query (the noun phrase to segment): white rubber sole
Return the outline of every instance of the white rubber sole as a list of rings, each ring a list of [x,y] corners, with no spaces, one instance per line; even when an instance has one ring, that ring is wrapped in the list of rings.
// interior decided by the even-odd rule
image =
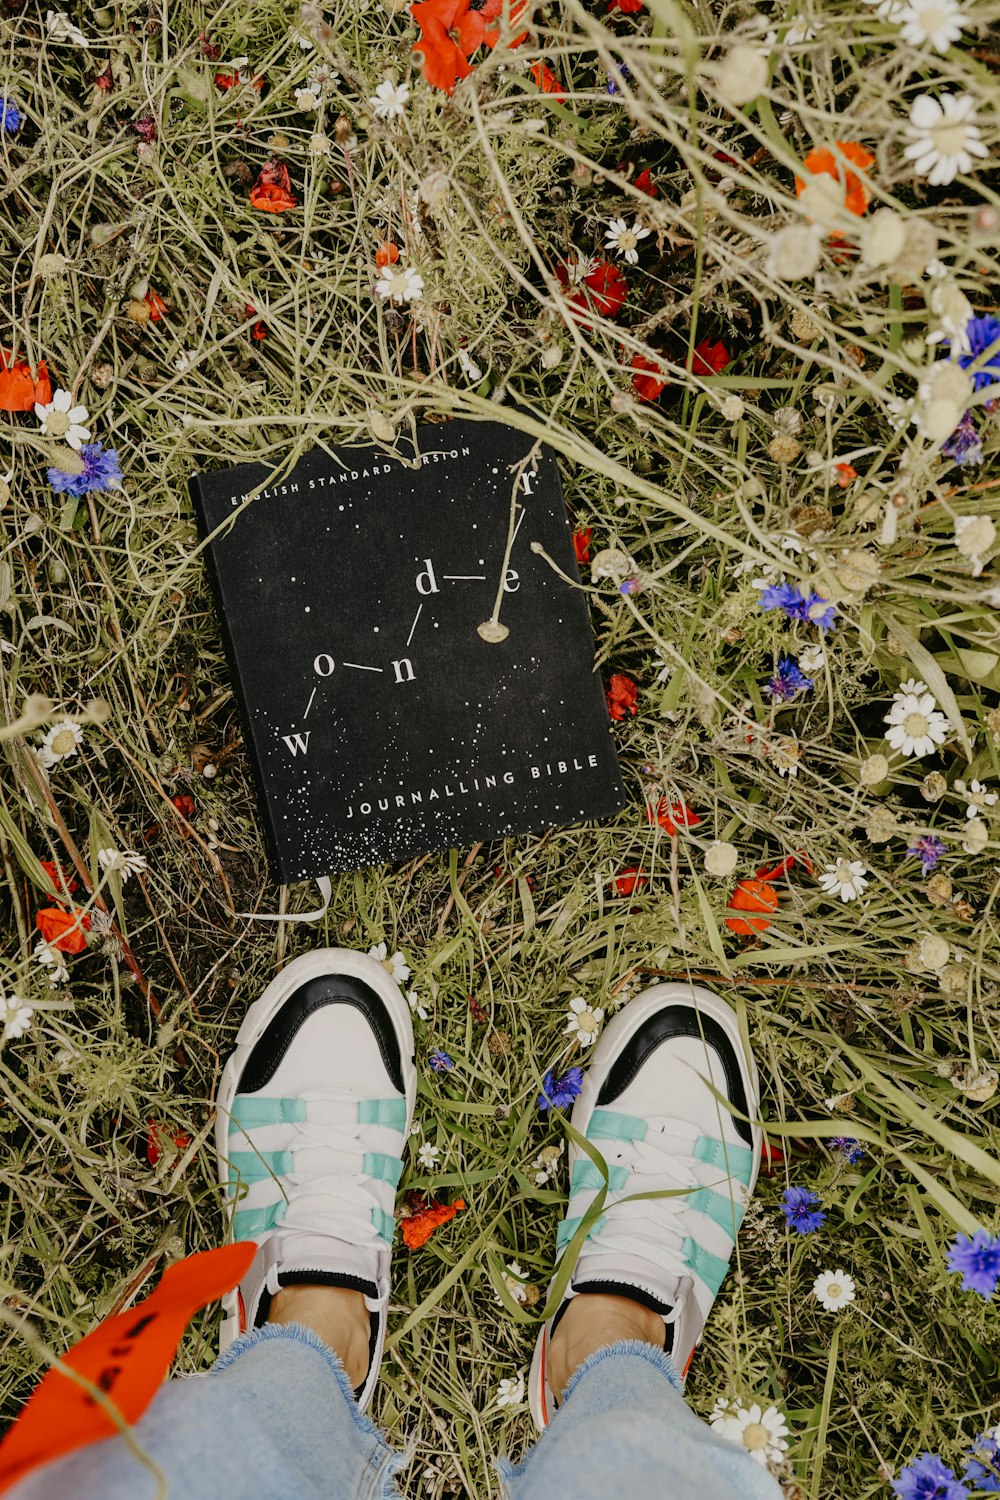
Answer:
[[[239,1029],[235,1048],[224,1067],[217,1096],[215,1136],[219,1182],[226,1196],[229,1178],[229,1125],[233,1100],[251,1052],[278,1011],[297,989],[309,980],[331,974],[345,974],[367,983],[386,1003],[399,1043],[408,1118],[412,1122],[417,1086],[411,1011],[404,995],[380,962],[359,951],[339,948],[318,948],[298,957],[285,966],[248,1010]],[[220,1333],[220,1350],[224,1350],[240,1333],[239,1292],[237,1288],[222,1299],[224,1315]]]
[[[583,1135],[601,1090],[614,1062],[631,1037],[649,1018],[666,1004],[683,1005],[716,1021],[731,1041],[742,1066],[742,1074],[751,1121],[751,1134],[754,1159],[748,1197],[753,1193],[759,1172],[763,1133],[757,1121],[760,1093],[758,1071],[753,1057],[745,1050],[735,1011],[723,998],[700,986],[678,982],[668,982],[653,986],[628,1002],[604,1029],[590,1056],[589,1065],[571,1115],[571,1125]],[[546,1367],[550,1324],[545,1323],[536,1342],[529,1374],[528,1392],[531,1415],[539,1432],[544,1430],[554,1409],[552,1394],[547,1384]]]

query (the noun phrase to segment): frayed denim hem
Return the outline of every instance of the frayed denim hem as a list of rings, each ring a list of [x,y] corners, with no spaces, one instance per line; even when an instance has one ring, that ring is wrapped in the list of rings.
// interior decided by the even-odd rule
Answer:
[[[562,1400],[551,1421],[556,1421],[582,1379],[594,1369],[609,1359],[638,1357],[651,1365],[662,1374],[673,1388],[683,1395],[683,1381],[667,1353],[642,1340],[624,1340],[598,1349],[577,1368],[566,1387]],[[533,1450],[516,1466],[504,1457],[496,1459],[493,1466],[508,1494],[513,1480],[522,1478]]]

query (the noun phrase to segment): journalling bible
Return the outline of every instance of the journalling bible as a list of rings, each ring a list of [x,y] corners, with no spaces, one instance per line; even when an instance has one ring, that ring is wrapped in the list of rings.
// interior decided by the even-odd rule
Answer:
[[[554,454],[544,448],[530,460],[531,438],[502,424],[455,421],[418,427],[415,442],[401,438],[391,455],[373,446],[309,452],[282,481],[268,485],[269,468],[256,462],[193,477],[190,489],[201,530],[275,873],[281,883],[392,861],[424,852],[609,816],[625,802],[583,593],[566,579],[579,580]]]

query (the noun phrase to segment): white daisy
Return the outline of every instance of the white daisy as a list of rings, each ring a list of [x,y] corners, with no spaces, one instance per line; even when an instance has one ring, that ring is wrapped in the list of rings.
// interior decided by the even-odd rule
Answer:
[[[69,42],[84,48],[90,47],[87,39],[71,21],[65,13],[49,10],[46,15],[46,33],[51,40]]]
[[[824,871],[819,878],[819,883],[823,890],[831,895],[839,895],[844,904],[857,898],[864,892],[869,882],[866,877],[866,867],[863,862],[839,858],[835,864],[825,866]]]
[[[586,277],[594,273],[597,267],[597,261],[594,257],[586,256],[567,259],[564,263],[563,268],[570,286],[577,285],[585,281]]]
[[[321,62],[314,67],[308,75],[307,82],[308,87],[313,93],[320,94],[328,87],[341,80],[339,72],[326,62]]]
[[[892,705],[884,720],[888,727],[886,738],[891,747],[909,757],[921,758],[934,752],[936,746],[944,742],[948,731],[948,720],[937,708],[935,699],[927,690],[923,682],[911,680],[903,684],[894,696]]]
[[[412,1013],[416,1015],[422,1020],[426,1021],[428,1017],[428,1013],[425,1007],[421,1004],[415,991],[411,990],[407,992],[406,997]]]
[[[376,294],[381,298],[398,304],[407,303],[421,298],[424,290],[423,278],[414,268],[388,264],[382,269],[380,278],[375,287]]]
[[[807,675],[812,675],[821,671],[824,660],[824,652],[820,645],[807,646],[799,655],[799,667]]]
[[[54,724],[44,736],[38,749],[38,758],[47,769],[53,766],[57,761],[75,755],[84,735],[78,725],[71,721],[65,720]]]
[[[547,1185],[557,1174],[561,1161],[564,1143],[560,1142],[557,1146],[548,1146],[543,1148],[533,1163],[535,1185],[541,1187]]]
[[[962,783],[956,783],[956,787],[967,799],[966,818],[970,820],[976,818],[983,810],[995,806],[998,800],[998,794],[989,790],[985,784],[976,779],[967,787]]]
[[[525,1302],[527,1294],[525,1282],[528,1274],[516,1261],[508,1263],[506,1270],[500,1274],[506,1288],[514,1301],[520,1304]],[[499,1297],[494,1297],[498,1304],[502,1305]]]
[[[955,0],[909,0],[894,18],[902,25],[902,37],[913,46],[931,45],[938,53],[945,53],[950,45],[961,38],[963,27],[962,13]]]
[[[298,87],[293,91],[297,108],[304,112],[312,112],[318,109],[321,101],[319,93],[310,87]]]
[[[975,119],[975,99],[969,94],[943,93],[938,100],[927,94],[919,94],[912,104],[906,133],[911,143],[905,147],[904,154],[914,165],[914,171],[935,186],[950,184],[960,173],[967,173],[973,169],[973,157],[985,158],[988,154]]]
[[[756,1462],[762,1466],[780,1461],[788,1448],[787,1438],[788,1428],[784,1418],[774,1405],[764,1409],[757,1402],[745,1407],[741,1397],[732,1402],[720,1397],[709,1419],[712,1429],[726,1440],[742,1445]]]
[[[590,1045],[596,1040],[604,1014],[603,1009],[591,1007],[581,995],[570,1000],[566,1018],[567,1024],[563,1034],[579,1041],[582,1046]]]
[[[822,1271],[816,1278],[813,1287],[813,1293],[826,1311],[836,1313],[841,1311],[855,1300],[855,1282],[849,1274],[840,1270],[832,1271]]]
[[[47,976],[50,988],[55,988],[69,979],[69,971],[63,961],[61,953],[40,938],[33,951],[33,956],[38,964],[50,970]]]
[[[147,868],[146,858],[135,851],[120,851],[113,848],[103,848],[98,850],[98,860],[105,871],[119,873],[123,886],[131,875],[140,873]]]
[[[440,1156],[440,1151],[437,1146],[425,1141],[420,1147],[417,1154],[418,1164],[426,1171],[432,1171],[437,1164]]]
[[[457,353],[457,359],[463,373],[470,382],[475,383],[481,380],[483,373],[481,368],[472,358],[464,348],[458,348]]]
[[[374,95],[369,98],[368,103],[377,117],[384,119],[402,118],[411,91],[406,83],[394,84],[390,79],[386,79],[377,88]]]
[[[4,996],[0,993],[0,1024],[3,1028],[3,1040],[15,1039],[24,1035],[30,1028],[34,1008],[14,995]]]
[[[410,977],[411,971],[401,952],[396,952],[389,956],[386,942],[383,941],[369,949],[368,956],[380,963],[396,984],[403,985]]]
[[[638,261],[638,242],[650,234],[650,230],[642,225],[639,219],[635,219],[631,229],[623,218],[608,220],[605,238],[605,244],[607,248],[621,254],[628,263],[635,265]]]
[[[523,1373],[519,1373],[516,1377],[502,1379],[497,1386],[496,1404],[499,1408],[518,1406],[524,1402],[525,1382]]]
[[[41,425],[43,435],[60,439],[77,452],[90,436],[90,430],[82,424],[88,419],[88,411],[83,405],[73,406],[71,393],[63,389],[57,389],[48,405],[35,402],[34,412]]]
[[[962,847],[965,852],[974,855],[982,853],[989,841],[989,831],[987,825],[982,819],[975,817],[966,822],[964,829],[965,837],[962,841]]]

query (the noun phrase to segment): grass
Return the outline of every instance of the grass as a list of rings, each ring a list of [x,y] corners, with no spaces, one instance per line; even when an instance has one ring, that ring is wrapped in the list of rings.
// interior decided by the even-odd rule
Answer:
[[[468,1207],[417,1253],[397,1252],[391,1337],[375,1413],[398,1442],[416,1441],[407,1494],[495,1495],[492,1454],[530,1440],[526,1408],[496,1408],[496,1383],[524,1368],[545,1298],[566,1174],[536,1187],[533,1161],[563,1133],[533,1102],[547,1067],[580,1060],[562,1034],[567,1001],[580,992],[608,1010],[655,975],[696,976],[736,1004],[761,1070],[767,1132],[788,1158],[762,1181],[688,1385],[702,1415],[720,1394],[778,1404],[792,1431],[781,1478],[789,1498],[873,1497],[924,1448],[955,1464],[1000,1401],[993,1309],[945,1269],[955,1230],[1000,1229],[1000,1132],[988,1075],[998,1056],[997,838],[969,854],[960,780],[1000,785],[1000,671],[990,565],[980,579],[955,543],[955,517],[997,517],[996,424],[977,397],[985,465],[959,469],[899,414],[933,357],[940,281],[866,266],[856,250],[863,223],[841,212],[821,227],[815,274],[783,280],[773,236],[802,219],[792,179],[811,147],[854,138],[871,147],[870,204],[935,231],[938,258],[980,314],[995,310],[997,192],[988,170],[930,189],[901,153],[910,101],[922,88],[967,90],[996,148],[995,0],[978,0],[963,38],[944,55],[912,47],[870,6],[816,1],[765,16],[749,5],[651,1],[638,17],[551,0],[521,51],[487,53],[450,100],[413,71],[406,11],[341,0],[319,13],[277,2],[120,4],[73,15],[93,45],[45,41],[40,9],[8,0],[0,31],[6,94],[25,112],[20,132],[0,137],[5,175],[3,345],[51,370],[89,408],[92,436],[120,453],[122,489],[77,501],[53,496],[44,474],[57,456],[31,416],[4,419],[12,470],[0,570],[4,731],[0,837],[7,920],[2,990],[36,1007],[31,1030],[1,1051],[3,1411],[13,1417],[40,1369],[22,1317],[57,1351],[151,1284],[169,1258],[218,1243],[224,1228],[211,1147],[213,1090],[244,1011],[284,959],[318,942],[403,951],[429,1020],[417,1024],[422,1135],[442,1150],[432,1178],[411,1159],[401,1187],[462,1195]],[[308,911],[316,891],[270,884],[226,665],[187,496],[189,473],[257,456],[284,471],[307,446],[383,439],[431,413],[506,420],[556,447],[574,523],[626,560],[587,581],[601,669],[636,681],[639,711],[615,730],[634,805],[616,821],[335,878],[328,912],[316,925],[254,923],[240,913]],[[621,314],[575,321],[552,268],[573,255],[601,254],[606,219],[639,214],[649,227]],[[762,691],[780,656],[820,643],[817,629],[759,609],[758,570],[767,565],[838,605],[811,691],[777,707]],[[65,984],[53,989],[33,957],[45,859],[74,866],[95,925]],[[883,738],[892,693],[910,676],[926,680],[949,721],[946,741],[924,761],[892,754]],[[724,925],[734,882],[794,854],[771,927],[741,939]],[[758,45],[775,28],[764,92],[740,108],[720,95],[718,68],[734,41]],[[390,237],[425,279],[424,300],[398,309],[372,297],[374,249]],[[252,210],[246,191],[271,154],[287,163],[298,207],[277,217]],[[820,1193],[827,1222],[807,1238],[786,1231],[778,1199],[789,1181]],[[840,858],[864,861],[869,884],[860,902],[841,903],[807,873],[802,850],[817,874]],[[30,746],[67,715],[83,728],[81,749],[40,777]],[[858,1300],[836,1321],[809,1295],[816,1272],[850,1270]],[[404,118],[379,122],[365,101],[388,73],[411,82]],[[293,92],[322,58],[337,71],[317,115],[298,110]],[[180,1367],[203,1370],[214,1356],[215,1312],[189,1330]],[[140,850],[148,867],[124,886],[96,860],[102,847]],[[639,401],[631,379],[634,354],[660,365],[670,383],[655,402]],[[664,795],[702,818],[675,838],[644,814]],[[238,53],[268,85],[216,89],[212,75]],[[732,360],[716,375],[685,368],[701,340],[723,341]],[[932,877],[905,850],[931,829],[946,848]],[[738,851],[733,875],[709,875],[704,854],[716,838]],[[544,57],[566,94],[541,93],[522,63]],[[524,1268],[528,1297],[517,1304],[500,1281],[509,1262]],[[830,1136],[859,1138],[867,1154],[850,1166]],[[162,319],[138,322],[150,288],[167,302]],[[161,1140],[189,1138],[148,1164],[151,1121]],[[456,1059],[451,1075],[425,1066],[436,1045]],[[647,877],[629,898],[614,883],[630,867]],[[648,166],[660,195],[650,199],[631,180]],[[483,376],[462,374],[463,346]],[[859,471],[842,489],[835,462]]]

